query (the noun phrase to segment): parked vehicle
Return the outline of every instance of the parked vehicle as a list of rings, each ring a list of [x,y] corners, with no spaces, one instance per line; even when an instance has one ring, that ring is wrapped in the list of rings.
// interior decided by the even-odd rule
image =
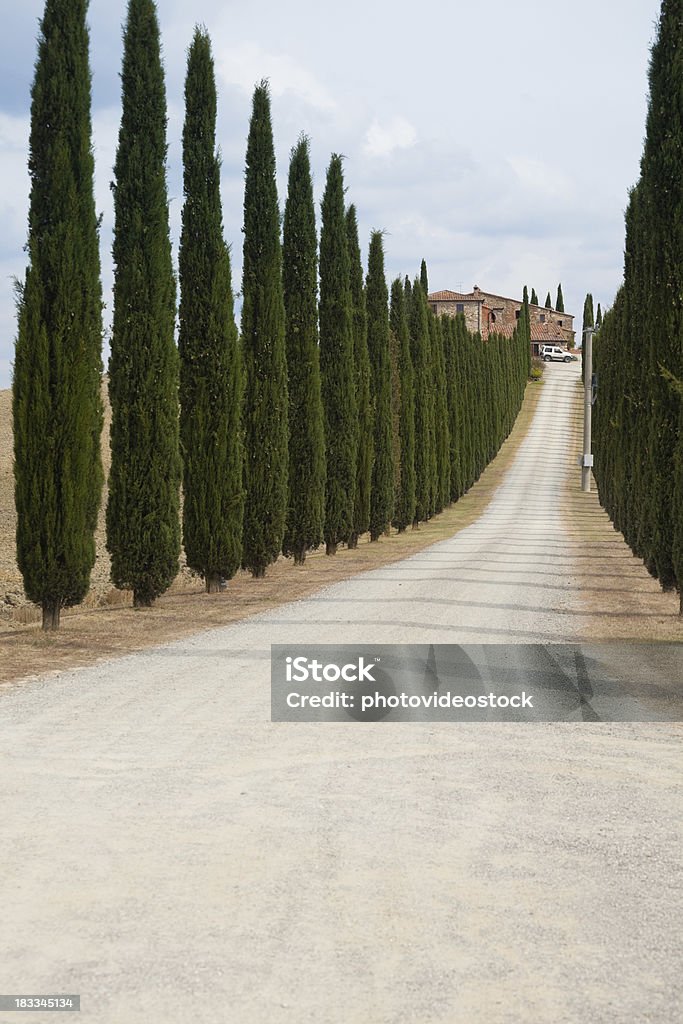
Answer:
[[[541,358],[545,361],[562,361],[567,363],[572,361],[573,358],[567,350],[555,345],[544,345],[541,350]]]

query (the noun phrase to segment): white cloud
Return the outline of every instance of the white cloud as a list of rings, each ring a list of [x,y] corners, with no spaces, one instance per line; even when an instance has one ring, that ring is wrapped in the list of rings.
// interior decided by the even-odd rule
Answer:
[[[329,92],[313,74],[287,54],[268,53],[255,43],[246,42],[237,47],[229,48],[214,47],[217,72],[224,84],[237,86],[250,95],[258,82],[265,78],[269,80],[271,95],[275,97],[291,94],[315,109],[326,111],[334,110],[336,105]]]
[[[411,148],[417,142],[417,132],[413,125],[405,118],[401,116],[395,116],[389,121],[382,125],[375,118],[366,133],[364,148],[364,152],[371,157],[384,157],[389,155],[397,149]]]
[[[522,185],[553,199],[568,199],[572,197],[573,187],[571,179],[565,173],[545,162],[531,157],[519,156],[508,157],[509,163]]]

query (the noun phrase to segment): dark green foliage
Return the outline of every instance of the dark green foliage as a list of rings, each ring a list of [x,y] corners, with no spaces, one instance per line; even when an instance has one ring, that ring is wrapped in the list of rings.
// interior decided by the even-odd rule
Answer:
[[[545,304],[545,308],[550,309],[552,309],[552,302],[550,292],[548,292],[546,298]]]
[[[528,303],[529,299],[528,294],[528,289],[526,285],[525,285],[523,289],[523,301],[527,303]]]
[[[626,215],[624,282],[611,309],[603,316],[599,334],[594,341],[594,368],[599,381],[598,400],[594,410],[595,474],[602,504],[633,550],[666,590],[675,588],[683,596],[683,309],[680,298],[683,293],[683,26],[680,0],[664,0],[650,65],[650,96],[646,138],[639,182],[631,193]],[[584,309],[584,325],[592,320],[592,300]]]
[[[555,306],[556,311],[563,313],[565,312],[564,306],[564,302],[561,283],[558,284],[556,303]]]
[[[177,572],[180,547],[179,490],[181,471],[178,430],[178,355],[174,340],[175,284],[171,259],[166,182],[166,100],[156,8],[152,0],[129,0],[125,31],[122,77],[122,116],[115,167],[114,200],[115,222],[113,253],[115,268],[113,325],[109,371],[109,390],[112,410],[111,461],[107,515],[107,546],[111,555],[111,574],[116,587],[133,590],[135,606],[148,605],[168,588]]]
[[[586,327],[594,327],[594,318],[593,297],[591,293],[588,293],[585,298],[583,310],[582,335],[585,333]]]
[[[428,280],[428,275],[426,263],[424,259],[421,261],[420,276],[420,283],[426,295],[428,295],[429,291]]]
[[[31,185],[27,250],[29,262],[18,300],[18,328],[13,379],[14,457],[17,559],[28,598],[43,608],[43,628],[58,628],[60,608],[79,603],[86,594],[95,557],[94,535],[103,482],[99,443],[102,423],[101,382],[101,293],[97,222],[94,199],[90,104],[89,37],[86,25],[87,0],[47,0],[41,25],[32,94],[29,167]]]
[[[328,555],[336,553],[338,543],[348,540],[353,535],[358,430],[350,289],[350,271],[344,199],[342,157],[333,153],[328,169],[325,192],[322,203],[322,221],[320,245],[320,362],[326,445],[327,479],[324,536]]]
[[[600,328],[602,324],[603,317],[600,303],[598,303],[597,312],[596,314],[595,325],[597,331]]]
[[[204,578],[208,592],[218,591],[222,578],[231,578],[241,564],[243,503],[241,416],[242,382],[241,355],[234,315],[229,252],[224,239],[219,185],[220,163],[215,150],[216,108],[217,104],[213,58],[207,33],[197,28],[189,51],[185,92],[186,112],[183,136],[184,196],[179,258],[180,301],[179,320],[180,388],[180,431],[183,460],[183,541],[188,565]]]
[[[268,85],[263,81],[255,90],[247,145],[244,200],[243,297],[241,332],[245,366],[244,435],[245,450],[244,473],[245,502],[242,565],[256,577],[262,577],[268,564],[277,559],[283,543],[288,499],[288,399],[280,222],[276,184],[276,171]]]
[[[444,341],[441,318],[437,319],[430,311],[429,317],[433,372],[434,404],[434,437],[436,468],[432,505],[435,514],[440,513],[450,501],[450,445],[445,356],[444,351]]]
[[[370,239],[366,288],[368,335],[368,350],[371,372],[371,390],[374,406],[373,438],[374,442],[370,514],[370,539],[375,542],[389,525],[393,516],[394,479],[391,396],[392,392],[389,326],[388,295],[384,266],[383,236],[381,231],[373,231]]]
[[[347,242],[349,254],[351,321],[357,414],[357,438],[356,479],[352,530],[348,539],[349,548],[357,547],[358,537],[370,529],[371,486],[374,451],[373,424],[373,405],[371,391],[371,371],[368,350],[366,300],[355,206],[351,205],[346,214]]]
[[[429,314],[426,297],[417,277],[411,289],[410,329],[411,355],[414,372],[415,421],[415,506],[414,523],[428,519],[431,514],[436,472],[436,458],[434,434],[434,398],[431,345],[429,330]]]
[[[413,521],[415,514],[415,412],[414,377],[410,346],[410,335],[407,324],[405,290],[398,277],[392,284],[391,297],[390,326],[396,342],[399,383],[399,471],[396,478],[393,525],[402,533]]]
[[[318,343],[317,276],[317,242],[308,140],[302,137],[292,151],[289,173],[288,196],[285,209],[283,247],[283,272],[289,405],[289,447],[288,508],[283,550],[286,555],[292,555],[296,564],[303,565],[307,549],[319,547],[323,534],[325,499],[325,451]]]
[[[533,288],[532,289],[530,303],[531,305],[538,306],[539,304],[537,294]]]

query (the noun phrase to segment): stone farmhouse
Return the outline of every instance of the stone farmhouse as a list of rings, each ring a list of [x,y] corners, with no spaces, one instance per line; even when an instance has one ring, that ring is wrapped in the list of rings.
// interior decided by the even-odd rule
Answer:
[[[432,311],[437,315],[443,314],[453,316],[463,312],[469,330],[474,333],[478,332],[485,338],[494,333],[511,336],[521,312],[522,301],[485,292],[475,285],[472,292],[464,294],[446,290],[429,293],[428,300]],[[573,346],[575,335],[573,327],[573,315],[534,305],[530,305],[532,355],[538,355],[543,344],[553,344],[565,347]]]

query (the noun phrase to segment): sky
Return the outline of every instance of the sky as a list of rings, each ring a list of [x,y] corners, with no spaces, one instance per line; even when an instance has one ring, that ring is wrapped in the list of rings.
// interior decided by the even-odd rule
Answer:
[[[158,0],[168,98],[168,184],[175,259],[182,207],[181,143],[186,55],[196,21],[205,25],[211,35],[217,72],[224,228],[231,249],[234,291],[240,292],[244,162],[253,87],[265,77],[270,83],[280,205],[284,210],[289,153],[303,131],[310,139],[318,215],[330,154],[343,153],[348,202],[356,204],[364,259],[371,229],[384,230],[387,277],[418,273],[421,259],[427,260],[430,289],[470,290],[476,284],[486,291],[520,298],[524,283],[536,289],[541,302],[562,283],[566,311],[581,319],[585,293],[609,308],[623,275],[624,210],[639,173],[647,107],[647,68],[660,0],[489,0],[437,0],[424,7],[401,0],[289,1]],[[1,1],[3,31],[0,37],[0,387],[10,387],[16,323],[14,280],[24,278],[29,181],[27,169],[30,93],[43,0]],[[106,361],[111,312],[113,203],[110,189],[120,118],[120,68],[126,0],[90,0],[96,202],[100,212]]]

